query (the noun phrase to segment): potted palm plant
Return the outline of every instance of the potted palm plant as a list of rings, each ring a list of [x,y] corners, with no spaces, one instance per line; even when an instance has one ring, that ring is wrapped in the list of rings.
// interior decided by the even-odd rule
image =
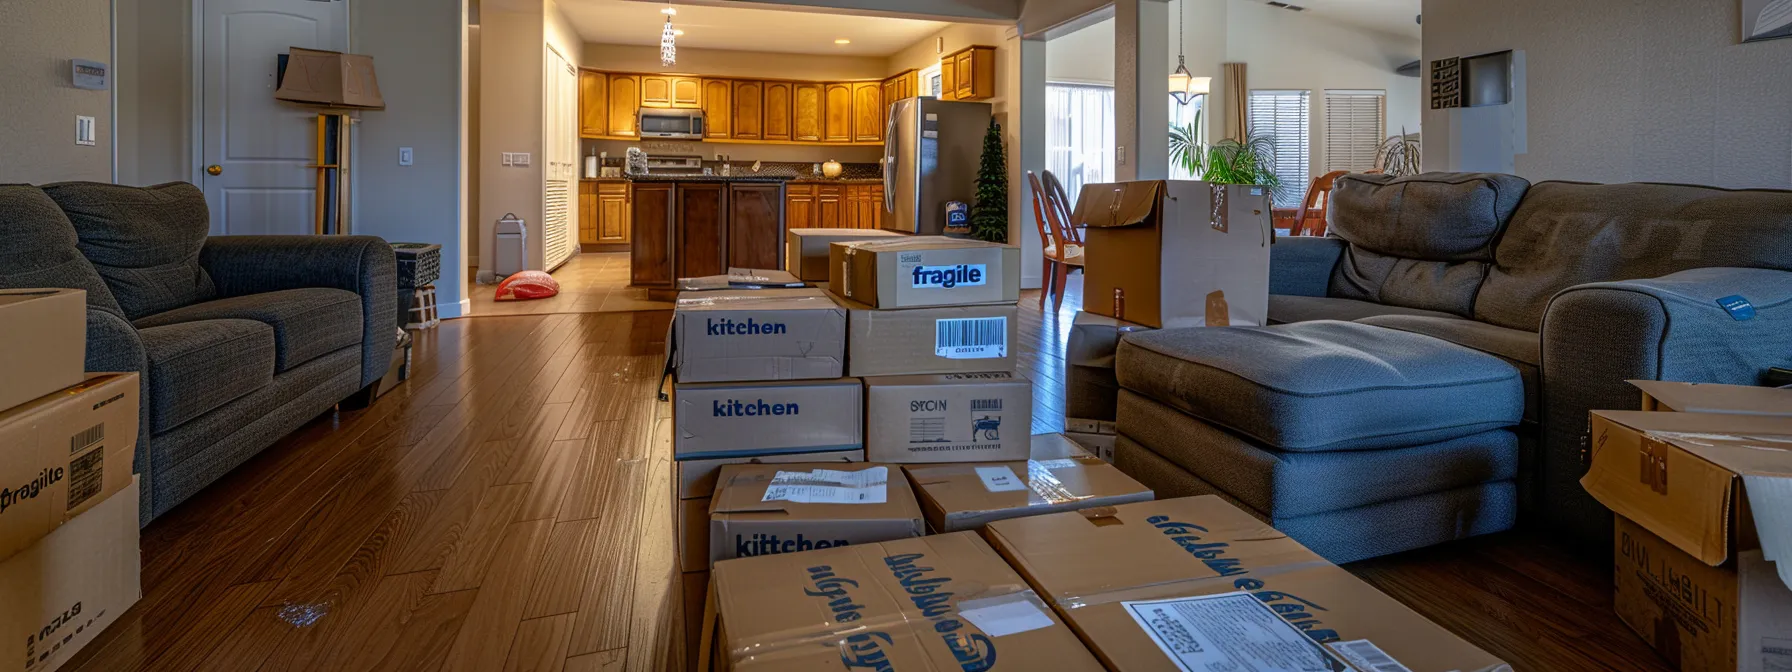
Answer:
[[[1280,184],[1275,172],[1273,135],[1255,133],[1243,142],[1227,139],[1209,144],[1201,142],[1199,132],[1200,116],[1198,112],[1194,123],[1181,126],[1171,124],[1169,152],[1171,160],[1190,174],[1201,180],[1221,184],[1249,184],[1277,188]]]

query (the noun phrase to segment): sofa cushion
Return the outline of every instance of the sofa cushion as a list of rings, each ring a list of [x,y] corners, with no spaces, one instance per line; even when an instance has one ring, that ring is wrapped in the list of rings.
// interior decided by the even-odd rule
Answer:
[[[1587,283],[1656,278],[1684,270],[1709,267],[1747,267],[1792,270],[1792,191],[1737,190],[1665,184],[1597,184],[1546,182],[1532,187],[1497,246],[1493,265],[1477,297],[1474,314],[1477,320],[1512,328],[1538,332],[1550,299],[1561,290]]]
[[[1333,272],[1329,295],[1451,313],[1466,316],[1472,314],[1474,299],[1497,240],[1529,186],[1524,179],[1509,175],[1478,173],[1429,173],[1405,177],[1353,174],[1339,178],[1328,205],[1329,232],[1349,242],[1351,246]]]
[[[140,329],[149,364],[147,393],[152,432],[160,434],[269,384],[274,375],[274,337],[272,328],[258,321],[231,319],[188,322]]]
[[[1471,320],[1404,315],[1385,315],[1359,319],[1360,323],[1430,336],[1503,358],[1520,372],[1525,392],[1525,420],[1538,421],[1541,396],[1541,335],[1537,333],[1507,328]]]
[[[38,187],[26,185],[0,185],[0,288],[60,288],[85,290],[87,305],[117,310],[118,304],[93,265],[81,254],[75,229],[66,215],[49,196]]]
[[[1523,393],[1517,370],[1500,359],[1430,337],[1350,322],[1319,321],[1264,327],[1193,328],[1150,331],[1125,336],[1118,354],[1117,376],[1122,387],[1278,449],[1296,451],[1384,449],[1432,443],[1518,424],[1522,414]]]
[[[218,319],[241,319],[261,322],[273,328],[275,352],[274,373],[282,373],[329,352],[359,344],[362,336],[361,299],[357,294],[339,289],[308,288],[270,292],[208,301],[145,317],[134,322],[139,328]]]
[[[198,257],[211,225],[203,193],[189,183],[172,183],[146,188],[84,182],[49,184],[43,190],[66,212],[78,235],[80,251],[97,269],[127,317],[134,319],[211,299],[216,292],[210,276],[199,266]]]
[[[1444,313],[1341,298],[1297,296],[1271,294],[1268,300],[1268,319],[1271,324],[1282,324],[1320,320],[1353,321],[1368,317],[1387,315],[1407,315],[1431,317],[1443,319],[1463,319]]]

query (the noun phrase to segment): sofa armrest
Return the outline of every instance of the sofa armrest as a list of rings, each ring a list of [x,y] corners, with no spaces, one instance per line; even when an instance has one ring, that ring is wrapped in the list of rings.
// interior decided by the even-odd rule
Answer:
[[[1582,447],[1587,438],[1589,410],[1633,410],[1640,407],[1640,392],[1624,381],[1638,379],[1759,385],[1769,367],[1792,364],[1792,272],[1746,268],[1706,268],[1686,271],[1655,279],[1587,284],[1566,289],[1551,299],[1542,324],[1543,451],[1539,458],[1542,504],[1570,532],[1609,540],[1610,514],[1582,490],[1579,481],[1586,469]],[[1744,296],[1757,311],[1753,319],[1739,320],[1718,303],[1720,298]]]
[[[360,296],[363,310],[363,352],[361,386],[372,384],[385,374],[390,365],[395,342],[396,314],[396,257],[387,241],[374,236],[225,236],[208,238],[201,251],[200,262],[215,282],[220,298],[300,288],[333,288],[354,292]]]
[[[1317,297],[1326,297],[1332,274],[1347,245],[1343,239],[1332,237],[1309,237],[1279,237],[1271,248],[1269,290],[1271,294]]]
[[[86,371],[111,373],[134,372],[139,376],[139,418],[138,439],[134,454],[134,473],[153,475],[150,453],[147,449],[151,439],[151,419],[147,353],[138,332],[124,315],[110,308],[90,306],[86,310],[87,327],[86,331],[87,345],[84,365]],[[146,478],[145,488],[151,487]]]

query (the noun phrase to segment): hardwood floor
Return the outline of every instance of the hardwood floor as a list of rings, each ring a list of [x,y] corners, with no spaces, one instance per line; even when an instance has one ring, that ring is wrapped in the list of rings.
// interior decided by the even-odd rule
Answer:
[[[677,670],[684,666],[680,576],[675,569],[669,437],[653,438],[654,417],[666,411],[655,395],[669,312],[533,315],[452,320],[419,335],[412,381],[365,410],[322,416],[143,530],[144,598],[65,669],[74,670]],[[1651,652],[1610,614],[1609,568],[1594,567],[1523,534],[1507,534],[1352,565],[1348,568],[1438,622],[1525,670],[1666,670]],[[1059,314],[1040,313],[1035,292],[1022,296],[1019,355],[1022,371],[1036,382],[1034,432],[1062,430],[1062,350],[1079,299],[1074,290]]]
[[[630,260],[628,252],[590,252],[576,255],[550,274],[560,284],[560,291],[556,296],[545,299],[501,302],[494,300],[496,285],[483,285],[469,281],[465,289],[469,302],[470,315],[475,317],[572,313],[623,312],[673,309],[672,303],[647,299],[647,290],[629,287]],[[476,269],[469,269],[466,278],[477,278]]]

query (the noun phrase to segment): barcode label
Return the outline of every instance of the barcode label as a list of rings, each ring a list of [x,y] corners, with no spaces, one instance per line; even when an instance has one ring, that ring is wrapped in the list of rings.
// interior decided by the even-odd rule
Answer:
[[[1006,356],[1007,321],[1005,316],[985,318],[936,319],[936,337],[935,342],[936,356],[951,359],[971,359],[1000,358]]]
[[[1332,648],[1356,667],[1371,672],[1412,672],[1411,670],[1394,659],[1369,640],[1357,640],[1331,644]]]
[[[101,492],[104,481],[104,451],[96,450],[75,459],[70,463],[69,487],[66,510],[73,510]]]
[[[992,398],[988,399],[972,399],[970,409],[973,413],[978,412],[1000,412],[1003,406],[1001,398]]]
[[[70,436],[70,454],[75,455],[90,447],[103,442],[105,438],[105,425],[103,422]]]

